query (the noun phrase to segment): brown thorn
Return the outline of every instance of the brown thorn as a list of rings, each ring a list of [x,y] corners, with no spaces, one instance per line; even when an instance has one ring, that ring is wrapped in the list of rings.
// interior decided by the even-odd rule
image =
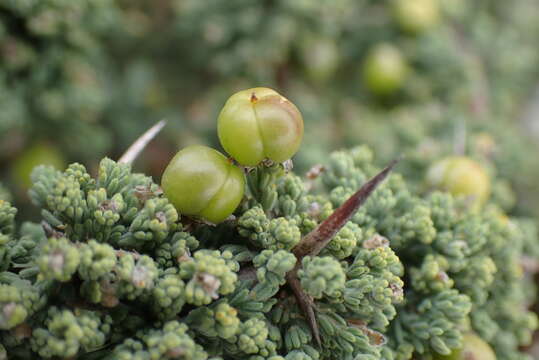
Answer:
[[[346,224],[359,208],[382,182],[388,175],[400,159],[395,159],[385,168],[366,183],[337,209],[324,221],[312,231],[303,238],[292,250],[297,259],[296,266],[286,276],[289,285],[293,291],[297,301],[306,318],[314,338],[319,347],[321,346],[319,330],[313,308],[314,304],[312,298],[307,294],[303,290],[297,275],[302,259],[308,255],[316,256],[329,242],[338,231]]]
[[[346,224],[359,208],[382,182],[387,176],[400,159],[395,159],[384,169],[366,183],[337,209],[325,220],[312,231],[303,238],[293,249],[293,251],[299,262],[307,255],[316,256],[329,242],[338,231]]]

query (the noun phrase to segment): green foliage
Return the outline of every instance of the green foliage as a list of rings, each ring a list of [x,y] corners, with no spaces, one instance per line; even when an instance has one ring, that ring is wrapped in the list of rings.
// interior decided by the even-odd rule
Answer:
[[[308,294],[317,299],[321,298],[323,294],[331,297],[336,295],[336,293],[340,292],[344,289],[345,281],[345,276],[344,271],[338,261],[330,257],[319,257],[313,258],[309,257],[305,257],[302,262],[302,268],[298,273],[302,286]]]
[[[26,223],[18,229],[15,222],[15,209],[7,202],[0,203],[2,270],[0,277],[0,339],[10,359],[70,357],[124,359],[182,358],[187,359],[381,359],[405,360],[447,354],[461,347],[463,334],[473,330],[492,346],[500,360],[520,357],[519,346],[530,342],[532,330],[537,327],[537,317],[523,308],[536,296],[529,291],[530,279],[524,276],[519,262],[525,251],[533,250],[536,233],[530,222],[502,217],[499,209],[491,202],[482,213],[474,213],[452,195],[435,192],[424,196],[410,189],[399,174],[391,175],[318,255],[304,257],[300,264],[291,249],[377,171],[370,149],[361,147],[333,153],[322,174],[310,184],[278,165],[261,164],[246,175],[251,188],[234,219],[215,226],[181,218],[150,178],[131,172],[129,166],[104,159],[94,180],[79,163],[62,172],[48,167],[38,167],[33,174],[32,200],[42,209],[42,226]],[[300,287],[313,298],[322,344],[319,348],[304,314],[287,284],[296,265]],[[262,206],[272,196],[272,206]]]
[[[196,344],[187,332],[187,326],[176,321],[171,321],[164,324],[162,328],[149,331],[150,332],[137,332],[136,339],[128,339],[118,346],[110,358],[117,359],[157,359],[165,357],[172,358],[182,357],[195,360],[202,360],[207,358],[207,354],[202,349],[200,345]]]
[[[97,0],[83,1],[64,1],[49,0],[43,1],[6,1],[1,3],[0,60],[0,85],[2,114],[0,118],[0,133],[2,142],[9,142],[10,137],[22,135],[23,143],[29,144],[37,137],[53,140],[70,153],[89,157],[96,152],[101,154],[110,144],[110,136],[99,122],[107,104],[106,82],[103,76],[104,66],[104,47],[99,43],[114,25],[117,9],[114,2]],[[82,139],[95,139],[80,147]],[[17,149],[4,149],[12,151]]]
[[[528,156],[530,148],[538,148],[519,127],[522,106],[538,80],[536,39],[539,33],[536,0],[519,0],[511,6],[500,0],[475,2],[338,0],[330,2],[215,0],[208,6],[195,0],[159,0],[159,4],[138,0],[44,1],[8,1],[3,4],[0,44],[3,69],[0,73],[0,118],[1,148],[5,164],[17,164],[17,157],[39,140],[54,141],[55,150],[68,158],[92,162],[104,155],[120,151],[156,119],[166,117],[173,129],[140,160],[150,173],[159,174],[167,157],[176,147],[199,142],[218,144],[213,122],[230,92],[264,83],[293,100],[308,121],[304,146],[294,159],[301,171],[326,158],[330,149],[368,143],[384,161],[398,153],[407,154],[402,170],[409,179],[423,180],[423,171],[435,161],[450,155],[469,155],[496,168],[496,182],[511,185],[517,213],[536,212],[537,199],[529,194],[537,192],[538,163]],[[362,65],[382,43],[396,51],[409,69],[406,80],[387,99],[374,95],[362,77]],[[491,138],[490,146],[480,139],[486,136]],[[88,146],[78,145],[91,138]]]
[[[180,265],[180,276],[184,279],[190,279],[186,286],[185,293],[187,302],[198,306],[209,304],[212,300],[218,298],[220,293],[222,295],[228,294],[234,291],[237,276],[235,272],[239,271],[239,266],[232,258],[232,254],[226,251],[222,253],[220,251],[200,250],[194,253],[193,258],[188,261],[183,261]]]
[[[256,269],[256,275],[259,283],[252,289],[252,294],[256,299],[265,300],[270,298],[276,294],[282,285],[284,285],[286,281],[285,277],[287,273],[293,269],[297,260],[293,253],[283,250],[276,251],[272,250],[263,250],[258,255],[253,258],[253,264]]]
[[[76,246],[64,237],[58,238],[51,237],[43,246],[40,252],[40,256],[36,260],[36,262],[39,267],[41,276],[45,279],[54,279],[60,281],[66,281],[70,280],[72,275],[77,271],[80,259],[80,253]]]
[[[231,219],[215,227],[180,215],[153,180],[107,158],[101,161],[94,179],[82,164],[72,164],[64,171],[42,166],[33,171],[30,197],[41,213],[40,223],[16,223],[12,197],[0,187],[0,358],[161,359],[336,360],[426,360],[458,352],[472,331],[493,348],[499,360],[529,359],[520,349],[529,343],[538,318],[526,308],[536,300],[536,289],[525,265],[539,256],[536,223],[525,216],[537,215],[537,160],[531,155],[536,147],[515,124],[523,103],[537,79],[537,4],[535,0],[466,2],[418,1],[427,12],[403,7],[411,1],[211,1],[211,6],[198,0],[128,1],[88,0],[4,1],[0,9],[0,161],[13,163],[12,173],[27,173],[41,151],[16,159],[36,139],[54,140],[55,153],[92,162],[112,148],[138,136],[141,125],[165,115],[175,130],[148,151],[145,165],[155,171],[167,157],[167,142],[192,143],[199,135],[216,142],[214,117],[230,92],[262,82],[277,89],[296,103],[306,119],[305,145],[294,158],[298,174],[317,163],[305,179],[290,172],[290,164],[263,164],[247,169],[247,194]],[[481,212],[474,212],[464,200],[426,188],[425,173],[433,163],[453,155],[469,157],[485,166],[493,189]],[[325,219],[396,153],[405,155],[398,173],[390,176],[320,253],[299,261],[292,249]],[[293,293],[289,275],[297,269],[300,287],[312,298],[322,345],[318,345],[303,311]],[[393,63],[375,63],[370,55],[384,43],[393,55]],[[367,146],[329,153],[329,150],[365,142],[376,151],[378,161]]]

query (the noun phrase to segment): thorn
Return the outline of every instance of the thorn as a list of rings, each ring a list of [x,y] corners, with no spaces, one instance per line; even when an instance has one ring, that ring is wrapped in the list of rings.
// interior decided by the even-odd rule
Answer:
[[[312,231],[303,238],[292,250],[300,263],[302,258],[308,255],[315,256],[326,246],[333,237],[349,220],[374,191],[383,181],[388,175],[394,167],[400,160],[400,158],[394,160],[384,169],[366,183],[327,218]]]
[[[136,140],[126,151],[123,155],[119,158],[118,163],[131,164],[138,156],[147,145],[162,129],[166,124],[166,120],[163,119],[158,122],[149,129]]]
[[[305,293],[300,283],[297,273],[303,258],[308,255],[316,256],[329,242],[336,233],[343,227],[359,208],[383,181],[400,160],[400,158],[394,160],[384,169],[366,183],[354,194],[337,209],[324,221],[312,231],[303,238],[292,250],[297,259],[296,266],[286,275],[287,281],[293,292],[308,323],[314,338],[318,346],[321,347],[321,342],[319,330],[314,312],[314,304],[313,300],[309,295]]]

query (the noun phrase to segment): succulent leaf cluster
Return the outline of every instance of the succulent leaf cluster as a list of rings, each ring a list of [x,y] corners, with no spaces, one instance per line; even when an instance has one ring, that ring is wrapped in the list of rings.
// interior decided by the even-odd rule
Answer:
[[[263,163],[247,172],[247,193],[234,218],[214,226],[179,215],[151,178],[131,171],[130,166],[104,158],[94,179],[81,164],[72,164],[63,172],[42,165],[33,172],[32,200],[41,210],[42,224],[26,223],[16,226],[16,210],[6,201],[0,201],[0,348],[8,359],[48,358],[113,359],[305,359],[363,359],[404,360],[446,355],[463,346],[463,335],[473,331],[492,346],[499,359],[525,359],[518,346],[528,343],[537,324],[536,316],[524,309],[535,298],[519,261],[537,235],[529,223],[502,217],[498,208],[491,205],[479,214],[447,193],[416,194],[398,174],[390,175],[320,252],[299,258],[295,247],[377,172],[372,153],[366,146],[333,153],[317,177],[301,178],[279,164]],[[291,275],[296,271],[299,288],[311,299],[320,342],[292,288]]]

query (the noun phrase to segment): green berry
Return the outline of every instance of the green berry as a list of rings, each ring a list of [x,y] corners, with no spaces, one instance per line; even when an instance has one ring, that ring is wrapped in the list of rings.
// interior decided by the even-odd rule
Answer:
[[[283,162],[291,158],[298,151],[303,135],[303,120],[301,114],[295,105],[272,89],[266,88],[253,88],[238,92],[229,98],[221,111],[218,120],[218,135],[223,148],[239,163],[246,166],[255,166],[265,159],[269,159],[275,162]]]
[[[493,350],[486,342],[476,335],[471,333],[463,335],[463,346],[459,349],[455,350],[449,355],[435,355],[434,358],[436,360],[496,360],[496,356]]]
[[[170,162],[163,173],[161,186],[166,196],[181,214],[197,216],[214,223],[220,223],[235,211],[244,194],[245,181],[243,172],[218,151],[208,147],[195,145],[186,148],[178,152]]]
[[[389,44],[379,44],[370,51],[367,56],[363,65],[363,79],[366,86],[370,91],[378,95],[390,95],[402,87],[407,76],[408,72],[408,66],[399,49]]]
[[[491,186],[489,177],[485,169],[477,162],[467,157],[461,156],[452,156],[441,160],[433,164],[428,171],[427,176],[427,182],[430,187],[446,191],[457,197],[464,197],[471,201],[471,208],[477,210],[489,197]]]
[[[339,64],[339,49],[336,42],[332,39],[328,38],[323,38],[316,36],[307,36],[302,40],[301,52],[302,60],[305,66],[306,74],[315,84],[324,84],[331,80],[337,71]]]
[[[393,11],[395,19],[402,30],[409,33],[415,34],[423,32],[435,26],[440,21],[440,12],[437,0],[395,0],[393,6]]]
[[[32,185],[31,182],[30,175],[33,169],[39,165],[49,165],[59,170],[62,170],[67,166],[63,155],[58,149],[51,145],[44,143],[37,143],[26,150],[21,154],[18,157],[11,169],[13,180],[23,188],[27,189]]]

